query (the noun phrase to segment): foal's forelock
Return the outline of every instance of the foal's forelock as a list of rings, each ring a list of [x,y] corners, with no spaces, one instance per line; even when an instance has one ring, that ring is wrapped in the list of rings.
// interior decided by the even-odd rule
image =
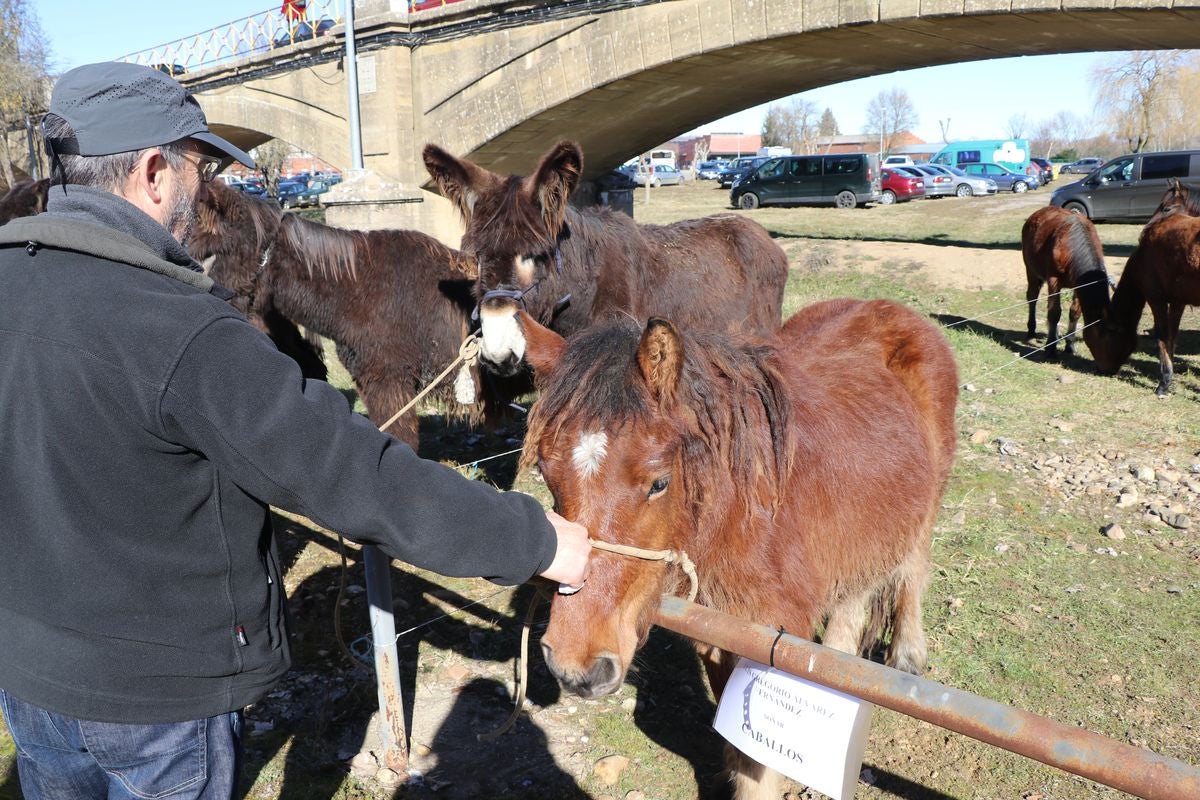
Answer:
[[[495,191],[477,198],[464,243],[464,249],[491,267],[511,268],[515,270],[520,258],[550,252],[555,248],[559,231],[548,229],[538,206],[525,190],[519,177],[510,175]],[[483,279],[490,283],[513,283],[509,280],[488,276]]]
[[[680,459],[688,475],[676,475],[671,487],[686,492],[688,504],[705,508],[713,495],[732,490],[748,520],[761,510],[774,514],[783,498],[781,486],[792,466],[793,444],[790,435],[790,405],[773,350],[764,345],[734,345],[717,336],[686,337],[678,395],[679,408],[664,410],[668,423],[676,427],[680,440]],[[565,354],[548,379],[539,385],[539,399],[530,411],[522,467],[536,465],[540,443],[566,450],[581,475],[593,464],[599,466],[596,434],[604,434],[604,454],[613,450],[615,437],[662,423],[663,418],[649,394],[635,359],[641,328],[629,321],[620,321],[608,326],[590,329],[572,338]],[[713,442],[726,442],[723,448],[714,447]],[[769,507],[761,508],[764,497]]]

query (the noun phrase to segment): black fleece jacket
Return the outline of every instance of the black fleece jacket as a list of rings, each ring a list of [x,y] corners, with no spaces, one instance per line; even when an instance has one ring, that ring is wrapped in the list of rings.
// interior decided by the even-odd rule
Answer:
[[[0,686],[22,699],[61,713],[100,721],[134,723],[175,722],[223,713],[258,700],[289,666],[280,580],[267,504],[297,512],[358,542],[378,544],[387,555],[442,573],[519,584],[549,566],[555,553],[555,536],[536,500],[518,493],[501,493],[424,459],[350,410],[342,394],[322,381],[306,381],[293,362],[219,298],[183,249],[143,212],[107,192],[56,186],[47,213],[0,226]]]

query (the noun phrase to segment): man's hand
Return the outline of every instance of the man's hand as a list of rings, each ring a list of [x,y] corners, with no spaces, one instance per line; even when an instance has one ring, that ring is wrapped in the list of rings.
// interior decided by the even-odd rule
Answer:
[[[586,528],[549,510],[546,514],[548,520],[555,529],[557,536],[557,547],[553,561],[549,568],[542,572],[540,576],[564,585],[577,588],[586,581],[589,565],[588,561],[591,549]]]

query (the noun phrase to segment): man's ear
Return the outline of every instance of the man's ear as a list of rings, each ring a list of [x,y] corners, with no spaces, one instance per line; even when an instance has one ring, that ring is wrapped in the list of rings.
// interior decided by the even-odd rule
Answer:
[[[134,169],[127,179],[124,196],[144,211],[158,218],[149,210],[166,201],[166,185],[172,178],[169,165],[160,150],[152,148],[142,153]]]

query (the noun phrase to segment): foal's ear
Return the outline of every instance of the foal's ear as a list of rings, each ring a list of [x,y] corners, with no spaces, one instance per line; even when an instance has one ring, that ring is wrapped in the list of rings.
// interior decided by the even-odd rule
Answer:
[[[652,395],[662,408],[674,400],[681,372],[683,360],[683,342],[678,330],[670,321],[662,318],[650,318],[637,348],[637,362],[642,375]]]
[[[564,140],[556,144],[542,159],[535,173],[526,180],[526,189],[541,208],[542,217],[548,231],[556,236],[563,226],[569,199],[579,183],[583,167],[583,153],[576,143]]]
[[[424,147],[422,155],[427,170],[437,185],[441,193],[455,205],[464,221],[469,221],[476,201],[480,192],[489,185],[494,174],[464,159],[459,159],[431,142]]]
[[[517,317],[525,339],[525,358],[535,371],[535,383],[542,383],[554,370],[566,348],[566,340],[557,333],[539,324],[535,319],[522,309],[518,309]]]

